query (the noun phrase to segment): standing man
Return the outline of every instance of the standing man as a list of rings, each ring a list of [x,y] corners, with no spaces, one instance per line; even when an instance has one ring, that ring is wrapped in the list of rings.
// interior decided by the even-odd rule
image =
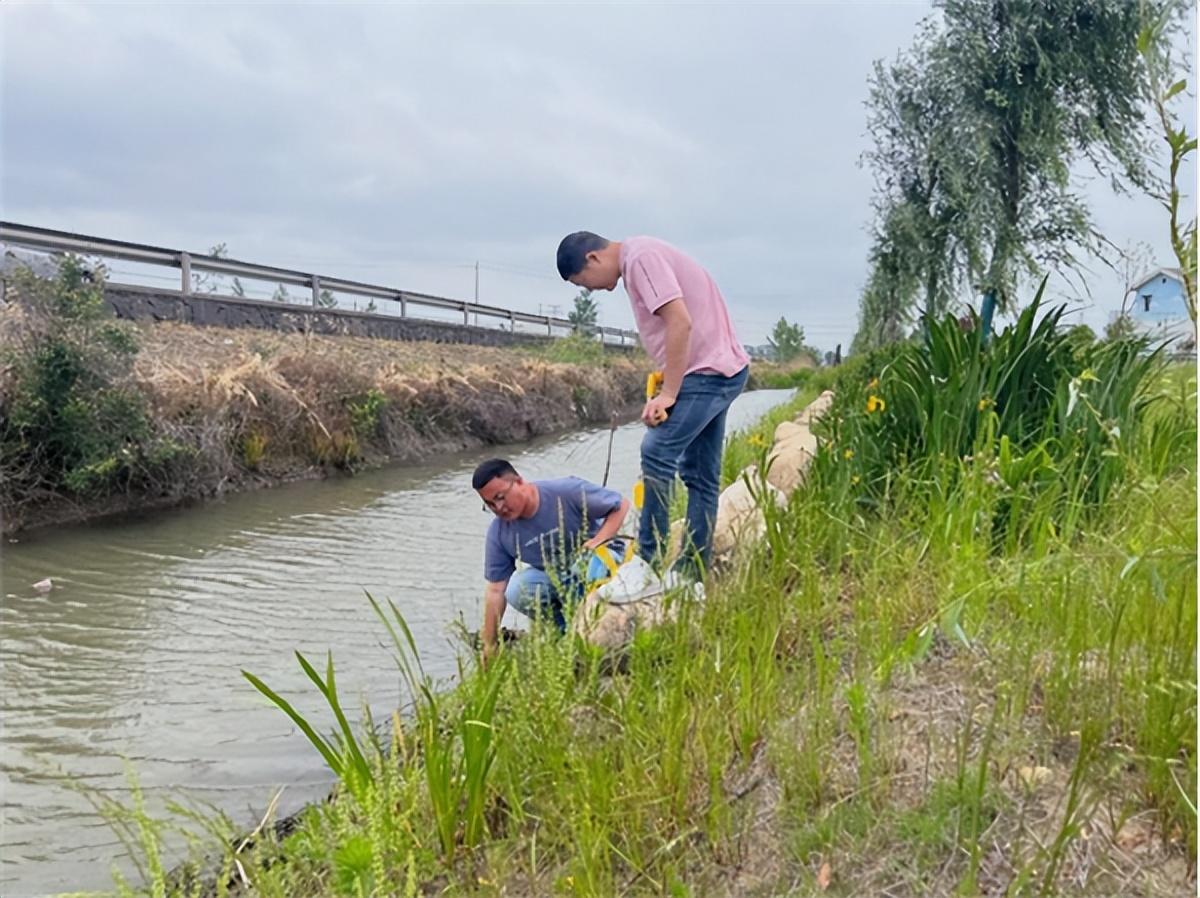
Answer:
[[[617,492],[574,477],[529,482],[524,480],[507,460],[493,459],[481,463],[473,473],[472,484],[485,505],[495,516],[487,532],[485,546],[485,602],[482,640],[485,659],[495,651],[498,626],[508,603],[530,618],[541,615],[551,618],[562,632],[567,627],[564,610],[568,603],[582,598],[583,585],[572,564],[580,550],[591,551],[617,534],[628,512],[629,502]],[[517,573],[515,566],[518,559],[530,565]]]
[[[639,530],[639,555],[653,564],[660,564],[669,531],[668,506],[670,491],[677,472],[688,489],[684,553],[664,580],[670,586],[678,574],[694,581],[702,576],[711,556],[711,533],[717,512],[726,410],[747,383],[749,360],[734,331],[723,296],[708,272],[688,255],[664,241],[650,237],[633,237],[617,243],[583,230],[566,236],[558,246],[557,265],[561,277],[579,288],[613,290],[619,280],[624,281],[643,346],[664,373],[662,391],[646,403],[641,416],[649,428],[640,447],[645,494]]]

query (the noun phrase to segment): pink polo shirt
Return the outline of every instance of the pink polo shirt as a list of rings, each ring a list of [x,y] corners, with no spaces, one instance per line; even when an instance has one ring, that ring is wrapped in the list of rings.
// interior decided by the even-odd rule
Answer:
[[[643,347],[660,368],[666,364],[666,323],[654,312],[667,302],[681,297],[692,321],[692,327],[686,373],[718,373],[727,377],[735,374],[748,364],[749,360],[734,331],[723,296],[708,272],[695,261],[675,247],[659,239],[643,236],[623,239],[620,249],[621,276],[629,298]]]

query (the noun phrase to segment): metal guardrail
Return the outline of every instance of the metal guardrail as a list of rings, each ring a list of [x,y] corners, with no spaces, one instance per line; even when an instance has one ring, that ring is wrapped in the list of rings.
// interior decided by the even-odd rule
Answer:
[[[224,299],[236,301],[240,298],[224,294],[198,293],[193,288],[192,272],[204,272],[222,276],[238,277],[310,288],[313,307],[319,308],[322,291],[346,293],[398,303],[399,317],[407,319],[409,306],[461,310],[464,326],[470,326],[470,315],[492,318],[508,323],[509,330],[514,331],[518,322],[545,326],[547,335],[555,336],[555,329],[573,331],[575,327],[568,319],[527,313],[505,308],[392,288],[350,280],[154,246],[114,240],[0,221],[0,243],[51,253],[67,253],[167,267],[180,270],[180,288],[177,292],[182,295],[219,295]],[[596,331],[601,342],[613,337],[621,345],[635,345],[639,337],[635,331],[597,326]],[[137,286],[110,281],[115,286]]]

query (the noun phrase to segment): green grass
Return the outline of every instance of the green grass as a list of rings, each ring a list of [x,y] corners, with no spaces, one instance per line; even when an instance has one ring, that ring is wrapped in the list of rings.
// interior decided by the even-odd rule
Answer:
[[[722,457],[721,476],[722,488],[730,484],[751,464],[763,465],[764,457],[772,444],[775,429],[780,423],[794,419],[820,392],[819,382],[810,379],[809,383],[799,388],[793,399],[770,410],[754,424],[729,438]]]
[[[916,414],[927,430],[900,419],[900,435],[884,431],[863,399],[878,356],[840,371],[839,401],[809,482],[771,522],[769,537],[716,579],[704,604],[683,606],[676,622],[635,638],[617,675],[594,649],[538,628],[484,671],[467,659],[456,689],[434,695],[397,614],[381,615],[418,708],[412,720],[393,719],[391,742],[358,741],[371,774],[304,815],[297,830],[279,843],[263,837],[240,862],[257,895],[480,894],[816,894],[825,863],[829,894],[874,894],[891,887],[919,894],[970,894],[995,886],[1013,895],[1157,889],[1153,869],[1128,867],[1103,839],[1134,818],[1152,827],[1155,858],[1186,858],[1196,845],[1196,386],[1194,369],[1162,369],[1116,346],[1084,360],[1058,352],[1055,331],[1000,336],[990,356],[958,345],[956,409],[892,365],[880,378],[889,415]],[[815,393],[816,383],[796,403],[732,442],[725,473],[766,451],[753,442]],[[1003,381],[1022,386],[1031,408],[981,409],[975,389]],[[1047,783],[1027,787],[1018,772],[1037,766],[1049,771]],[[912,356],[906,370],[944,364]],[[1013,373],[1037,356],[1037,370]]]
[[[549,339],[542,343],[528,347],[525,351],[536,358],[555,363],[593,365],[606,365],[612,357],[609,350],[597,338],[586,336],[580,333],[573,333],[566,336]]]
[[[754,362],[752,366],[751,381],[755,389],[773,389],[804,388],[810,385],[815,379],[820,377],[821,369],[804,367],[787,370],[786,366],[781,366],[768,362]]]

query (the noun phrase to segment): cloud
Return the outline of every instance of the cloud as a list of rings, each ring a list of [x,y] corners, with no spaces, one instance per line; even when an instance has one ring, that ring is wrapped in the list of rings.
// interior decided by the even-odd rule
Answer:
[[[780,314],[802,322],[821,346],[850,341],[855,326],[857,295],[866,275],[871,176],[856,164],[864,147],[866,80],[871,61],[909,45],[925,4],[826,4],[737,6],[621,5],[524,6],[496,5],[8,5],[4,6],[0,193],[8,220],[199,250],[223,240],[238,257],[432,292],[471,295],[474,261],[482,261],[481,299],[525,309],[568,303],[574,292],[553,273],[553,250],[562,234],[583,227],[614,237],[654,233],[690,251],[712,270],[728,296],[742,339],[758,343]],[[1135,215],[1100,203],[1097,210],[1118,217],[1113,230],[1154,225],[1144,202]],[[618,295],[603,304],[608,324],[632,323]]]

